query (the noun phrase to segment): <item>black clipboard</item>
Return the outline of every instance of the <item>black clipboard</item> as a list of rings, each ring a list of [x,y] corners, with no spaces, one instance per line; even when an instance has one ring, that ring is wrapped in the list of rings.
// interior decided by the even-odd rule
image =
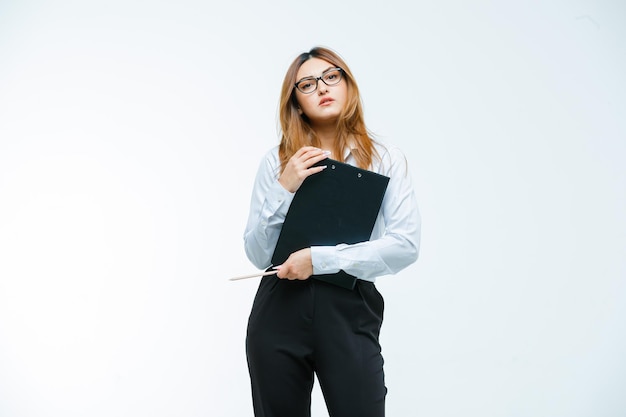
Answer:
[[[342,243],[353,244],[369,240],[389,181],[389,177],[328,158],[314,165],[326,165],[327,169],[306,178],[295,194],[283,224],[272,259],[272,265],[280,265],[295,251],[312,246],[334,246]],[[310,277],[350,289],[354,288],[357,278],[341,270],[334,274],[314,275]]]

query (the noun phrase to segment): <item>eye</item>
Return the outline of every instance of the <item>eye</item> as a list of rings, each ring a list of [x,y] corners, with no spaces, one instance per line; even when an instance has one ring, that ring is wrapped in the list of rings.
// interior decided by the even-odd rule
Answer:
[[[306,80],[301,80],[297,85],[298,88],[303,91],[307,91],[311,90],[315,88],[314,80],[312,79],[304,79]]]
[[[324,81],[328,83],[337,83],[340,79],[341,73],[337,70],[331,70],[323,76]]]

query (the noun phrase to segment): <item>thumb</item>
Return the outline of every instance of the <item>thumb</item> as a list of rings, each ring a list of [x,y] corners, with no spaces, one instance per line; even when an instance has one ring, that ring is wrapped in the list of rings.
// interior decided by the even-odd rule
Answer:
[[[276,274],[278,278],[285,278],[288,271],[288,268],[283,265],[279,265],[272,268],[278,272]]]

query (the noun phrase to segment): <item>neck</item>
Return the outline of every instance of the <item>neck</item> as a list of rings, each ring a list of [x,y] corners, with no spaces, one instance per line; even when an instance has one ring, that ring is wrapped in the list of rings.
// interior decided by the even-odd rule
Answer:
[[[318,125],[314,127],[316,135],[320,142],[321,148],[327,150],[331,150],[334,148],[337,138],[337,132],[335,124],[330,125]]]

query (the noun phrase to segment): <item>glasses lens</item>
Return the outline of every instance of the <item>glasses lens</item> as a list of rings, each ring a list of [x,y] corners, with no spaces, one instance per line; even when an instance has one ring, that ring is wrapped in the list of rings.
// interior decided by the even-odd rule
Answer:
[[[310,93],[314,91],[315,91],[317,84],[317,80],[313,78],[305,78],[298,82],[296,86],[302,93]]]
[[[342,74],[340,69],[333,69],[328,71],[323,74],[322,79],[327,85],[334,85],[340,82]]]

